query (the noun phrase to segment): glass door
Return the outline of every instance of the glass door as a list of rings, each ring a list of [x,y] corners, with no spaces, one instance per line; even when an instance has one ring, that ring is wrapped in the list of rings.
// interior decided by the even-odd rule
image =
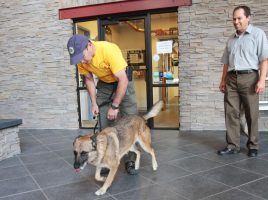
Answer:
[[[138,109],[140,114],[144,114],[156,102],[160,99],[164,99],[164,107],[156,117],[147,121],[150,128],[179,129],[179,100],[180,96],[179,91],[178,36],[178,30],[177,23],[178,18],[176,12],[170,13],[161,13],[155,14],[149,13],[132,17],[128,16],[121,16],[102,18],[90,21],[76,22],[76,33],[86,35],[91,39],[96,41],[101,40],[105,40],[117,44],[120,48],[127,63],[134,68],[133,79],[135,86]],[[91,114],[91,102],[84,84],[83,78],[78,74],[78,89],[79,117],[80,127],[85,128],[93,128],[96,122]]]
[[[179,128],[179,81],[178,54],[179,56],[178,47],[178,24],[177,22],[178,18],[177,13],[165,13],[161,14],[151,14],[151,27],[152,69],[152,74],[153,102],[155,103],[159,99],[163,99],[165,105],[159,115],[154,118],[154,128],[166,128],[175,129]]]
[[[128,65],[133,67],[133,79],[135,87],[136,96],[136,100],[138,108],[140,114],[147,112],[147,71],[148,67],[145,60],[146,56],[145,37],[145,21],[144,17],[140,18],[124,19],[125,18],[117,19],[109,19],[101,20],[100,25],[101,40],[105,40],[117,44],[121,50],[126,61],[127,61]]]

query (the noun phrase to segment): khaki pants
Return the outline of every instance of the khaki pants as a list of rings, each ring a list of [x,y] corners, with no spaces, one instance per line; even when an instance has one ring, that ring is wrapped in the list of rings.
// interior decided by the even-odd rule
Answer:
[[[119,107],[120,115],[121,116],[123,116],[131,114],[136,114],[138,113],[137,108],[134,84],[131,80],[128,85],[126,93]],[[97,85],[97,101],[98,105],[99,105],[106,101],[111,100],[112,100],[115,94],[116,90],[116,85],[110,84],[105,83],[101,81],[99,81]],[[107,115],[109,107],[112,102],[109,103],[99,108],[100,112],[100,121],[101,129],[106,128],[104,127],[112,126],[115,121],[111,120],[108,120]]]
[[[253,72],[248,74],[236,74],[228,73],[226,81],[226,90],[224,98],[225,113],[226,133],[227,148],[240,148],[240,123],[241,111],[240,107],[242,103],[243,107],[244,105],[246,121],[248,128],[248,140],[247,147],[250,149],[258,149],[258,142],[259,138],[258,127],[259,105],[259,95],[255,93],[255,87],[258,80],[259,76],[257,72]]]
[[[245,110],[243,104],[241,104],[240,109],[240,130],[242,134],[248,137],[248,128],[245,115]]]

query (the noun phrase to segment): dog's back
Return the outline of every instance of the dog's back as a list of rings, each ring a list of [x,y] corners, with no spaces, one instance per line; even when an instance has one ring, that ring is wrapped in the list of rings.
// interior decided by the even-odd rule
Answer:
[[[147,143],[151,144],[151,138],[150,131],[147,125],[146,126],[146,121],[151,118],[156,116],[160,111],[163,105],[163,101],[158,101],[151,109],[149,112],[142,116],[136,115],[129,115],[125,116],[119,120],[113,128],[115,128],[118,139],[119,140],[120,154],[123,155],[128,151],[130,146],[134,144],[135,142],[140,141],[140,138],[143,138]]]

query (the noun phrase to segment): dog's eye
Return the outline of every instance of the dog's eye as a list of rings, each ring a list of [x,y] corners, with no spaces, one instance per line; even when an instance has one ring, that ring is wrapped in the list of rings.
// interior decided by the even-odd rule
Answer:
[[[77,156],[77,152],[75,151],[73,151],[74,155]]]
[[[87,155],[88,152],[84,151],[82,151],[81,154],[82,156]]]

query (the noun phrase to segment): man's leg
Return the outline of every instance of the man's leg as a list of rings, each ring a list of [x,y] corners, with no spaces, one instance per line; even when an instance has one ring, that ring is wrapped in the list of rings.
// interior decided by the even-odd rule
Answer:
[[[248,128],[245,115],[245,110],[243,105],[241,102],[240,109],[240,128],[241,134],[246,135],[244,136],[248,137]]]
[[[243,89],[241,93],[243,104],[245,109],[245,113],[248,127],[249,136],[247,146],[249,150],[249,155],[251,150],[255,151],[254,152],[254,156],[257,156],[259,136],[258,127],[259,107],[259,96],[255,91],[255,87],[258,80],[258,73],[251,73],[249,74],[245,74],[243,81],[241,84],[243,84]]]
[[[128,85],[126,93],[124,98],[120,106],[120,112],[122,115],[123,116],[133,114],[138,114],[137,106],[136,101],[135,91],[134,86],[134,84],[131,80]],[[137,174],[137,170],[135,170],[135,166],[136,154],[133,152],[129,152],[128,154],[124,156],[125,165],[126,171],[129,173],[127,174],[133,175]]]
[[[227,144],[226,148],[223,149],[218,151],[219,156],[220,155],[225,155],[239,153],[240,151],[240,97],[238,92],[237,81],[237,75],[233,74],[227,74],[226,85],[226,90],[224,96],[225,119],[226,129],[226,140]]]
[[[115,86],[110,84],[106,84],[100,81],[99,81],[97,85],[97,103],[99,107],[99,118],[98,125],[100,130],[113,125],[114,121],[108,120],[107,117],[108,110],[110,105],[110,100],[111,102],[113,94],[115,91]],[[103,176],[107,176],[109,172],[109,169],[105,168],[102,168],[100,173],[102,177]]]
[[[226,90],[224,99],[225,113],[226,133],[227,148],[230,149],[235,149],[239,150],[240,148],[240,106],[241,102],[239,93],[239,89],[237,84],[237,80],[239,77],[239,75],[233,74],[228,74],[227,77]]]

